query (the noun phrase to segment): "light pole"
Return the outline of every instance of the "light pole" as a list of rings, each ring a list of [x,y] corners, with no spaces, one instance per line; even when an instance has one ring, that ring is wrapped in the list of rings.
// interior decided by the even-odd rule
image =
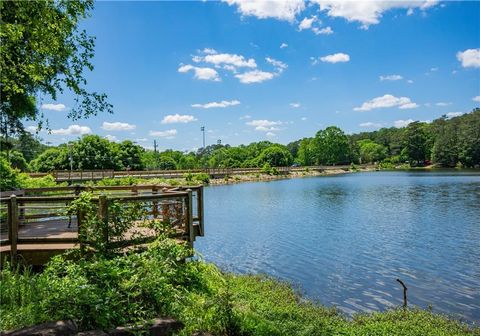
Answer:
[[[201,132],[203,132],[203,149],[205,149],[205,126],[202,126],[201,128]]]

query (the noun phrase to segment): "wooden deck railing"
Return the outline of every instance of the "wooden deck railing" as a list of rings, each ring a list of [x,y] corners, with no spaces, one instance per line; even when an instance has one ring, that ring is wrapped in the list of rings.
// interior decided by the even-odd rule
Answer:
[[[58,170],[51,172],[58,182],[67,181],[73,182],[76,181],[99,180],[106,178],[137,177],[140,178],[180,178],[189,173],[195,174],[200,173],[205,173],[212,177],[220,177],[229,175],[253,174],[262,172],[262,168],[204,168],[202,169],[176,170],[154,170],[132,171],[95,170],[61,171]],[[279,167],[275,167],[280,173],[285,174],[292,172],[298,172],[308,170],[322,171],[336,169],[348,170],[351,167],[348,165],[340,165],[336,166],[325,166]],[[49,173],[31,173],[31,177],[39,177],[47,175]],[[361,165],[362,168],[368,165]]]
[[[0,245],[3,249],[2,255],[8,247],[11,260],[15,262],[22,246],[31,245],[38,246],[38,251],[54,244],[76,244],[80,247],[83,242],[79,240],[83,217],[81,213],[69,217],[65,211],[69,204],[76,199],[81,191],[91,191],[93,195],[92,201],[98,209],[99,218],[108,218],[109,204],[113,202],[131,204],[135,202],[140,202],[149,208],[148,216],[153,219],[166,220],[165,212],[169,206],[176,205],[180,209],[183,220],[178,237],[192,244],[197,236],[204,236],[203,186],[199,186],[168,188],[156,185],[142,186],[133,186],[113,186],[99,187],[77,186],[27,189],[0,199],[0,220],[1,236]],[[143,240],[133,239],[126,239],[122,242],[115,242],[115,244],[127,246],[151,241],[156,237],[147,237]],[[72,229],[72,225],[77,228],[75,233]]]

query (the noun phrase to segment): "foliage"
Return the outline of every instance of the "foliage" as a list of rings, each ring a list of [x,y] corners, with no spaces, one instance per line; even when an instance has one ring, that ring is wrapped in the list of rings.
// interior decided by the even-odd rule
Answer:
[[[387,150],[385,146],[376,143],[369,139],[365,139],[357,142],[359,146],[359,152],[362,163],[371,163],[380,161],[386,158],[387,154]]]
[[[412,122],[406,127],[405,132],[405,142],[404,147],[402,151],[414,165],[423,164],[427,159],[430,155],[429,151],[429,147],[427,145],[428,138],[429,136],[427,128],[427,124],[420,122]]]
[[[202,182],[200,183],[208,184],[210,181],[210,176],[208,174],[204,173],[198,173],[193,175],[193,181]]]
[[[142,160],[142,155],[145,150],[141,146],[134,144],[132,141],[126,140],[113,147],[113,154],[118,162],[118,166],[114,168],[122,170],[128,169],[135,170],[143,170],[145,167]]]
[[[284,146],[279,145],[275,145],[267,148],[262,151],[257,160],[258,160],[259,165],[267,163],[271,166],[276,167],[284,166],[288,166],[292,164],[293,158],[289,150]]]
[[[29,176],[29,175],[25,173],[21,173],[18,177],[19,183],[21,188],[43,188],[59,186],[65,185],[67,184],[66,182],[62,183],[57,183],[55,179],[52,175],[48,175],[41,177],[37,177],[33,178]]]
[[[330,165],[349,162],[350,150],[348,138],[340,128],[331,125],[324,130],[318,131],[313,140],[313,145],[315,161],[316,164],[325,164]]]
[[[12,168],[8,161],[4,158],[6,157],[0,156],[0,191],[8,190],[12,190],[18,188],[20,184],[18,177],[18,171]]]
[[[191,252],[187,247],[162,236],[143,253],[133,253],[111,258],[99,258],[74,260],[73,256],[57,256],[47,266],[44,272],[36,274],[4,267],[0,274],[1,284],[0,329],[5,330],[51,320],[71,318],[83,329],[109,329],[118,325],[142,322],[159,315],[172,316],[182,321],[186,326],[179,334],[186,336],[198,331],[210,332],[216,335],[253,335],[257,336],[303,335],[403,335],[408,336],[449,335],[470,335],[480,331],[428,311],[395,309],[386,312],[355,316],[352,321],[345,319],[333,308],[326,308],[299,297],[290,285],[264,276],[223,274],[214,266],[198,260],[183,261]]]
[[[5,157],[10,163],[12,167],[21,171],[27,171],[29,170],[29,166],[22,153],[18,151],[14,150],[8,152],[8,160],[7,157],[7,153],[2,151],[1,155]]]
[[[48,149],[38,156],[36,159],[32,160],[31,165],[32,170],[38,172],[50,172],[54,170],[67,169],[66,162],[67,158],[66,156],[67,154],[64,147],[58,147],[56,148],[52,148]]]
[[[74,119],[91,116],[103,111],[112,112],[112,106],[106,102],[106,95],[95,92],[90,93],[84,88],[86,81],[84,70],[93,70],[93,64],[89,61],[93,58],[94,38],[78,28],[80,20],[87,17],[89,12],[93,7],[93,1],[1,1],[0,8],[2,15],[2,26],[0,33],[2,44],[0,49],[1,89],[2,102],[0,107],[2,120],[2,134],[15,133],[23,130],[22,124],[25,119],[36,120],[39,116],[36,99],[38,92],[50,96],[54,101],[58,94],[70,89],[75,97],[75,103],[69,112],[69,116]]]
[[[295,162],[303,166],[360,163],[380,163],[392,167],[410,162],[413,166],[429,164],[429,160],[438,165],[454,167],[459,163],[465,167],[474,167],[480,165],[480,109],[476,109],[470,113],[450,119],[443,117],[430,123],[414,122],[403,128],[384,128],[377,131],[347,135],[341,130],[334,126],[321,130],[313,138],[305,138],[285,146],[264,141],[233,147],[229,145],[212,145],[194,152],[186,153],[172,150],[168,150],[158,153],[148,150],[144,150],[139,146],[129,141],[118,144],[96,136],[88,135],[77,141],[46,150],[30,163],[32,171],[46,171],[70,169],[70,153],[72,156],[74,169],[145,169],[179,169],[263,167],[266,162],[272,167],[290,165]]]

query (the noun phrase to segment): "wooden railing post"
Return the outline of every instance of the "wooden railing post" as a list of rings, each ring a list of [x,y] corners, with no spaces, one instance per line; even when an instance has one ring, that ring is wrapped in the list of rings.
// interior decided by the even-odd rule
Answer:
[[[103,227],[102,229],[103,239],[107,250],[108,248],[109,240],[108,219],[108,203],[107,196],[105,195],[100,195],[99,198],[98,215]]]
[[[197,190],[197,204],[199,224],[199,232],[200,236],[204,237],[204,206],[203,202],[204,202],[203,190],[203,186],[200,186]]]
[[[193,202],[193,194],[191,189],[187,189],[188,196],[187,197],[187,223],[189,242],[192,246],[195,239],[195,235],[193,227],[193,208],[192,210]]]
[[[159,201],[155,200],[152,203],[152,214],[154,219],[156,219],[158,216],[158,202]],[[152,185],[152,194],[154,195],[158,194],[158,188],[155,184],[153,187]]]
[[[10,245],[10,249],[11,261],[12,265],[15,265],[17,261],[17,252],[18,230],[18,206],[17,202],[16,195],[10,195],[10,201],[8,211],[9,211],[8,216],[8,224]]]

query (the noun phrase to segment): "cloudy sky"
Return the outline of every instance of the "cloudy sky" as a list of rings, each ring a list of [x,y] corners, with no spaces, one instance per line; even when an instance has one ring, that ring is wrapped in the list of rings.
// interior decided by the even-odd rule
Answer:
[[[202,146],[201,126],[205,125],[207,144],[218,140],[234,145],[267,139],[282,143],[313,135],[319,129],[335,124],[349,133],[394,126],[402,127],[412,120],[432,120],[445,114],[452,116],[467,112],[480,104],[480,2],[394,1],[373,1],[365,2],[285,0],[280,2],[228,0],[220,2],[98,2],[92,16],[82,24],[96,39],[95,70],[87,75],[89,90],[106,92],[116,112],[73,122],[65,117],[73,103],[73,97],[67,94],[53,101],[47,97],[40,98],[39,107],[50,122],[51,133],[39,132],[44,141],[56,144],[75,139],[84,134],[98,134],[114,141],[131,139],[147,148],[152,147],[155,138],[162,149],[190,150]]]

